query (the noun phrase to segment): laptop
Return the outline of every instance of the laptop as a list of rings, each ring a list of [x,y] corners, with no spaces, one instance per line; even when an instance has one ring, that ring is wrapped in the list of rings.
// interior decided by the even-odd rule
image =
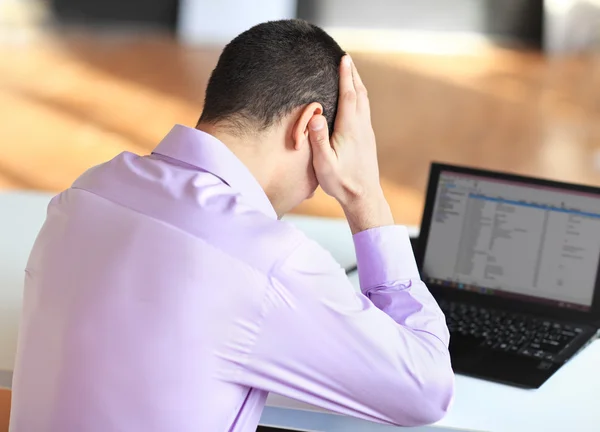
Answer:
[[[598,334],[600,321],[600,188],[545,180],[477,169],[434,163],[431,169],[421,229],[415,252],[421,275],[444,312],[451,335],[450,352],[455,372],[525,388],[538,388]]]

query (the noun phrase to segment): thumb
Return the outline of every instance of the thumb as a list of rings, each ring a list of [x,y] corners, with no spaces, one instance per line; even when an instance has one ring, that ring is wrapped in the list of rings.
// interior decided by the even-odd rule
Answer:
[[[329,135],[327,122],[324,116],[320,115],[315,115],[310,120],[308,125],[309,133],[309,139],[313,152],[313,158],[329,158],[333,150],[329,141]]]

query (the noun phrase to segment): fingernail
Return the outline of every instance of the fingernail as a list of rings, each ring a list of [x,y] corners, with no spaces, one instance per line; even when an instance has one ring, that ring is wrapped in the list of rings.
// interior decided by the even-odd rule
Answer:
[[[318,120],[314,120],[310,122],[309,126],[311,130],[316,131],[322,130],[324,126],[324,121],[320,119]]]
[[[347,66],[350,66],[352,61],[350,56],[348,55],[347,54],[344,58],[344,61]]]

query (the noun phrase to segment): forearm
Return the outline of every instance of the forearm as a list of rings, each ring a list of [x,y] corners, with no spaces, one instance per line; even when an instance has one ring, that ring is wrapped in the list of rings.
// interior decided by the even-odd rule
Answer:
[[[346,303],[332,309],[328,301],[320,307],[308,306],[302,301],[294,303],[293,309],[285,308],[268,317],[259,340],[249,355],[244,357],[241,374],[237,374],[236,383],[268,391],[343,414],[370,420],[404,426],[416,426],[434,422],[443,417],[449,406],[453,393],[453,375],[448,354],[439,344],[395,323],[362,296],[363,302],[358,308]]]
[[[447,350],[437,337],[423,332],[435,331],[425,322],[416,323],[414,316],[428,313],[420,311],[419,298],[393,285],[389,304],[395,311],[388,311],[385,304],[380,301],[379,293],[372,293],[378,306],[364,296],[355,294],[343,271],[330,256],[314,244],[304,243],[275,273],[270,279],[272,286],[257,339],[251,351],[243,357],[241,374],[237,374],[236,383],[273,392],[338,412],[371,420],[409,426],[431,423],[441,418],[447,409],[453,390],[453,377]]]
[[[353,235],[369,229],[386,226],[393,225],[394,221],[390,207],[381,190],[378,190],[366,197],[356,197],[341,204],[346,217]]]
[[[449,337],[444,317],[435,300],[421,280],[411,246],[409,236],[406,228],[401,226],[386,226],[360,232],[354,235],[354,240],[358,262],[358,267],[361,290],[373,303],[377,307],[383,311],[399,324],[421,333],[424,337],[433,336],[447,346]]]

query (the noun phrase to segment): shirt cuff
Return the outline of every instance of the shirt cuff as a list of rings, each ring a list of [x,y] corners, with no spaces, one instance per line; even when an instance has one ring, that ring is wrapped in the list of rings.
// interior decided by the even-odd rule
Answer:
[[[380,286],[385,286],[403,281],[408,281],[412,279],[421,279],[419,274],[406,226],[391,225],[367,230],[357,233],[353,237],[357,257],[357,261],[361,291],[364,293],[373,288]]]

